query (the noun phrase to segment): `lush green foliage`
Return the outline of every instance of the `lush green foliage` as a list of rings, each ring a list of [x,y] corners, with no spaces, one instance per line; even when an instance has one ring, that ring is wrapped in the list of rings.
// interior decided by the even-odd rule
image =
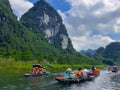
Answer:
[[[3,57],[12,57],[16,59],[17,60],[32,60],[37,58],[38,54],[38,53],[42,53],[46,59],[49,55],[49,54],[56,55],[56,56],[60,54],[60,51],[51,45],[46,42],[45,40],[41,39],[41,37],[39,37],[35,34],[33,33],[24,26],[19,22],[18,22],[16,17],[12,12],[12,11],[8,2],[8,0],[1,0],[0,3],[0,56]]]

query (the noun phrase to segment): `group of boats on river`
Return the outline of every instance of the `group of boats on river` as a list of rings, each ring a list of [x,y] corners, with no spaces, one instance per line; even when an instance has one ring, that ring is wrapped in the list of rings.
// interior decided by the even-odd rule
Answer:
[[[57,82],[71,83],[76,83],[85,81],[92,80],[100,74],[100,70],[97,68],[96,68],[93,66],[90,70],[86,69],[82,70],[83,69],[79,68],[78,69],[74,71],[73,72],[71,68],[67,68],[63,76],[59,77],[56,77],[55,80],[59,81]],[[30,73],[27,73],[23,75],[26,77],[33,77],[38,76],[47,75],[50,73],[46,71],[45,67],[43,67],[39,64],[34,64],[36,65],[33,65]]]
[[[55,80],[59,81],[57,82],[66,83],[79,83],[87,81],[89,81],[93,80],[100,75],[100,70],[98,68],[94,67],[94,64],[91,69],[84,69],[78,68],[78,69],[74,71],[70,68],[67,68],[63,76],[55,77]],[[47,75],[50,73],[46,71],[45,67],[42,67],[40,64],[36,64],[32,66],[32,69],[30,73],[27,73],[23,75],[26,77],[33,77],[38,76]],[[118,66],[114,66],[110,67],[109,65],[108,70],[108,71],[117,72],[118,72],[119,68],[118,70]]]

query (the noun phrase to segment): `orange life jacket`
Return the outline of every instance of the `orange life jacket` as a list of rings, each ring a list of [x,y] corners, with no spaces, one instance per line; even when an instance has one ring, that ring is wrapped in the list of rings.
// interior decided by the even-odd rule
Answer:
[[[80,70],[76,70],[75,72],[75,76],[78,77],[80,72],[78,71]]]
[[[99,72],[99,69],[95,68],[97,69],[93,70],[93,74],[99,74],[100,70]]]
[[[43,68],[41,66],[39,69],[39,72],[43,72]]]

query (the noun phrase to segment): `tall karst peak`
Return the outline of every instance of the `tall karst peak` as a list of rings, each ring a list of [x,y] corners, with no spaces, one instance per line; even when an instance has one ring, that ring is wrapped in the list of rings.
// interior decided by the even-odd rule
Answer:
[[[21,22],[32,31],[37,34],[43,33],[44,35],[44,37],[48,42],[49,43],[53,45],[58,48],[66,50],[73,50],[73,45],[72,47],[71,41],[68,36],[67,31],[65,26],[62,22],[62,19],[56,10],[48,3],[44,0],[38,0],[30,10],[24,14],[21,18]]]
[[[51,45],[49,44],[40,37],[29,30],[19,21],[18,21],[16,16],[13,13],[10,5],[8,0],[0,0],[0,57],[11,57],[16,59],[17,60],[23,60],[23,58],[27,57],[25,56],[25,52],[29,52],[29,56],[27,56],[28,58],[32,60],[33,58],[35,58],[33,59],[38,58],[38,55],[36,54],[43,52],[41,53],[45,55],[43,56],[47,58],[52,51],[52,55],[56,54],[56,53],[60,54],[60,50],[59,50],[55,48]],[[32,59],[31,57],[32,57],[33,57]]]

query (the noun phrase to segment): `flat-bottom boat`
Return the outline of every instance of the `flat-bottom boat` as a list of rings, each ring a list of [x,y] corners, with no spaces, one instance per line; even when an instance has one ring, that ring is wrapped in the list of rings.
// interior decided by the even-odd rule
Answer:
[[[91,75],[93,76],[89,76],[88,78],[78,78],[80,79],[69,78],[67,79],[63,77],[56,77],[55,80],[59,81],[57,82],[66,83],[81,83],[81,82],[94,80],[95,76]]]

